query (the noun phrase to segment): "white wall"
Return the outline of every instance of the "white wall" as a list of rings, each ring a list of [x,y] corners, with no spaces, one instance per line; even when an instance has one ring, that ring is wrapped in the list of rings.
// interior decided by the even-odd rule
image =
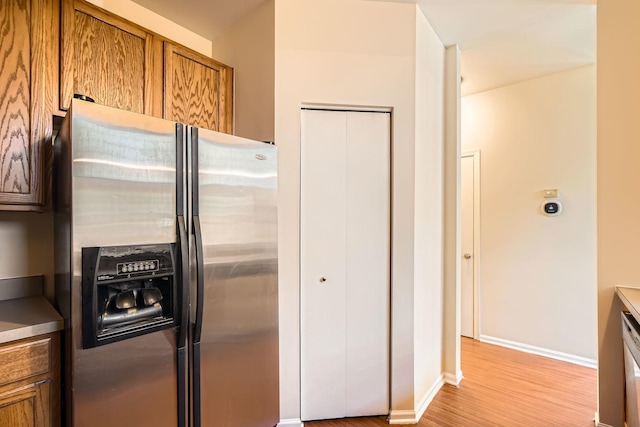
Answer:
[[[436,381],[442,375],[443,309],[443,196],[444,181],[443,170],[444,116],[444,47],[421,11],[417,8],[416,19],[415,128],[415,149],[414,162],[415,174],[414,255],[414,304],[415,321],[414,336],[415,404],[421,411],[432,397],[429,390],[442,384]]]
[[[460,51],[457,45],[446,47],[445,54],[445,117],[444,134],[445,144],[443,156],[444,180],[443,257],[444,255],[443,272],[444,293],[443,298],[443,369],[446,381],[457,386],[462,378],[461,366],[460,337],[461,322],[459,317],[461,284],[460,280],[461,260],[459,255],[461,242],[460,225],[461,221],[460,198],[461,127],[460,70]]]
[[[35,275],[45,275],[45,293],[49,298],[53,299],[53,217],[52,213],[12,212],[0,212],[0,241],[2,245],[2,252],[0,256],[0,279],[4,278],[21,277]]]
[[[598,407],[600,422],[615,427],[623,426],[624,408],[623,392],[624,386],[620,315],[621,305],[613,292],[616,285],[640,286],[637,250],[640,233],[640,199],[638,195],[640,178],[640,86],[637,81],[640,74],[640,55],[635,54],[638,50],[637,42],[640,38],[640,3],[636,0],[599,1],[597,9],[598,125],[597,160],[598,266]]]
[[[296,419],[300,417],[299,324],[299,253],[300,107],[306,103],[338,105],[388,107],[392,109],[393,130],[392,137],[393,152],[392,323],[391,410],[398,418],[416,416],[416,402],[424,401],[422,391],[438,381],[441,373],[442,237],[441,195],[442,171],[439,163],[442,147],[442,96],[443,48],[414,4],[352,0],[276,0],[275,17],[275,138],[279,147],[280,328],[281,386],[281,419]],[[417,48],[424,49],[426,53],[417,58]],[[416,197],[416,191],[426,192],[427,196]],[[425,169],[416,177],[416,166]],[[434,268],[416,265],[418,261]],[[416,165],[416,154],[422,162]],[[426,240],[416,244],[417,238]]]
[[[595,66],[587,66],[464,97],[462,101],[462,151],[481,150],[481,167],[480,332],[483,339],[496,338],[588,359],[583,362],[596,362],[596,266],[595,163]],[[557,188],[564,210],[558,217],[546,217],[539,211],[543,200],[542,189]]]
[[[130,21],[192,49],[207,56],[211,55],[212,42],[156,13],[149,10],[130,0],[86,0],[114,14],[122,17]]]
[[[275,59],[274,51],[275,35],[275,0],[267,0],[249,14],[228,29],[213,42],[212,56],[218,60],[234,68],[234,104],[235,134],[244,137],[259,140],[274,140],[274,99]]]

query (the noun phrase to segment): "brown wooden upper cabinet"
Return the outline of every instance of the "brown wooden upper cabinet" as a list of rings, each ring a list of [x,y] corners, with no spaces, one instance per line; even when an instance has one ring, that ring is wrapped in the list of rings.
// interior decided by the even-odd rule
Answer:
[[[212,59],[165,40],[164,47],[164,117],[170,120],[180,122],[199,127],[227,133],[233,133],[233,69]]]
[[[0,210],[43,210],[47,194],[53,114],[64,115],[75,92],[91,97],[98,103],[228,133],[233,131],[233,69],[170,41],[146,29],[82,0],[1,0],[0,5],[0,161]]]
[[[2,2],[0,8],[0,26],[2,30],[0,37],[0,210],[40,210],[44,202],[43,179],[44,167],[43,150],[51,140],[52,124],[52,99],[48,90],[55,78],[55,70],[51,67],[56,37],[55,33],[58,20],[56,13],[57,0],[12,0]]]
[[[150,115],[161,116],[162,112],[161,85],[162,77],[162,42],[151,32],[143,28],[84,1],[72,0],[62,0],[59,108],[64,111],[68,109],[73,95],[77,93],[91,97],[98,103],[122,109]]]

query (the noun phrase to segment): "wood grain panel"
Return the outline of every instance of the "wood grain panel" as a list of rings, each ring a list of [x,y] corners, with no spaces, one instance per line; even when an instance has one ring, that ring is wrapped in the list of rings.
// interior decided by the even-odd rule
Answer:
[[[203,128],[230,133],[232,129],[231,122],[232,112],[232,94],[229,90],[232,79],[232,69],[209,58],[177,45],[165,41],[165,118]]]
[[[0,389],[0,426],[23,427],[56,427],[60,425],[60,421],[59,417],[55,418],[50,411],[51,399],[52,393],[50,380],[43,380],[35,382],[21,385],[12,388],[8,388]]]
[[[421,427],[443,427],[447,426],[466,427],[514,427],[563,426],[582,427],[593,426],[593,417],[596,410],[596,371],[593,369],[479,342],[468,338],[462,338],[462,370],[465,377],[459,387],[445,385],[436,396],[417,425]],[[304,423],[308,427],[366,427],[387,425],[383,417],[321,421]]]
[[[145,48],[146,40],[126,32],[77,10],[75,17],[76,36],[75,43],[75,69],[74,84],[76,92],[90,96],[98,103],[140,113],[144,113],[145,82],[144,78]]]
[[[232,134],[234,130],[233,124],[234,104],[234,71],[231,67],[225,66],[221,71],[220,113],[220,131],[227,133]]]
[[[80,0],[62,0],[61,14],[60,65],[60,79],[58,97],[58,114],[63,115],[68,108],[74,93],[82,93],[91,97],[97,102],[106,105],[159,117],[162,115],[162,42],[159,36],[135,24],[90,3]]]
[[[43,148],[51,142],[52,124],[52,99],[50,95],[55,73],[50,60],[55,54],[55,36],[57,17],[57,0],[16,0],[3,2],[0,8],[0,102],[0,210],[39,210],[43,209],[45,181],[43,175]]]
[[[26,194],[30,193],[31,177],[31,151],[30,142],[31,120],[30,108],[31,70],[31,52],[30,3],[26,0],[16,0],[14,1],[4,1],[0,10],[0,85],[0,133],[0,192]]]
[[[31,386],[4,394],[0,394],[0,426],[25,427],[36,426],[36,404],[35,400],[36,396],[36,386],[30,385]]]
[[[163,48],[164,50],[163,42],[160,37],[155,35],[152,37],[147,37],[146,59],[147,71],[145,94],[145,114],[163,118]]]
[[[51,369],[51,339],[47,338],[33,342],[25,342],[21,341],[14,343],[0,346],[0,385],[4,385],[22,379],[49,372]]]

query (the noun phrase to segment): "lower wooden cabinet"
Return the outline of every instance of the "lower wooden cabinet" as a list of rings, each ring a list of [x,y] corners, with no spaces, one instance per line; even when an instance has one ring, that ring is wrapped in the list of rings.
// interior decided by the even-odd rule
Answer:
[[[5,426],[48,426],[53,425],[51,421],[51,415],[47,408],[49,405],[51,381],[50,379],[11,390],[0,398],[0,425]]]
[[[60,425],[60,341],[59,332],[7,343],[0,345],[0,426],[25,427],[51,427]]]

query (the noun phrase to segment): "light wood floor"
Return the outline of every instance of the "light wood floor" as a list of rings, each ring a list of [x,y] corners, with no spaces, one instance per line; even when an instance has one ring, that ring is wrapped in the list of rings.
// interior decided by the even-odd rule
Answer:
[[[462,338],[462,370],[465,377],[459,388],[445,384],[430,405],[417,426],[442,427],[536,427],[541,426],[592,427],[596,404],[596,370],[480,342],[467,338]],[[384,417],[307,422],[306,427],[362,427],[387,425]]]

